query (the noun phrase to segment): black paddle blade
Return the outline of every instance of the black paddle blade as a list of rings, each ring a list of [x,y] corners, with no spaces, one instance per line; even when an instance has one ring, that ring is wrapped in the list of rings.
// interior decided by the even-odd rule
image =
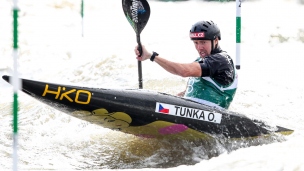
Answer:
[[[9,77],[7,75],[3,75],[2,77],[5,81],[9,82]]]
[[[122,0],[122,5],[124,13],[127,19],[133,28],[137,35],[139,35],[144,28],[147,23],[149,19],[150,13],[150,7],[147,1],[145,0]]]

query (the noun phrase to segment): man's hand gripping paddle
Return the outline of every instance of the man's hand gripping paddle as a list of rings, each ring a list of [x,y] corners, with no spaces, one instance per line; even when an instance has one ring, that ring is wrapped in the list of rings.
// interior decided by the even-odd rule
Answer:
[[[150,7],[147,1],[145,0],[122,0],[122,7],[125,15],[129,23],[130,23],[136,34],[137,41],[138,45],[138,49],[140,53],[140,57],[142,54],[142,46],[140,40],[140,34],[142,30],[143,30],[149,19],[150,13]],[[138,66],[139,84],[139,88],[142,89],[143,88],[142,81],[142,70],[141,61],[138,61]]]

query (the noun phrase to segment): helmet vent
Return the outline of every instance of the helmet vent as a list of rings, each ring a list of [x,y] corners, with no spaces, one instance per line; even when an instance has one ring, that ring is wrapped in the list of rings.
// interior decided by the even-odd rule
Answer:
[[[205,26],[207,28],[209,27],[205,24],[202,25]]]
[[[206,32],[208,31],[204,29],[200,29],[202,30],[201,31]]]

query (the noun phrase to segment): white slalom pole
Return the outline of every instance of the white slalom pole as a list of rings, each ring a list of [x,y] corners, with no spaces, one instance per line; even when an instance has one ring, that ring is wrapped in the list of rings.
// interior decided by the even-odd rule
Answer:
[[[242,0],[236,0],[236,69],[240,69],[240,56],[241,40],[241,6]]]
[[[84,37],[84,0],[81,0],[81,10],[82,24],[82,37]]]
[[[17,0],[13,0],[13,56],[14,60],[13,69],[13,77],[12,81],[14,93],[13,94],[13,170],[16,171],[18,170],[18,157],[17,153],[18,143],[18,91],[21,85],[20,85],[18,73],[18,13],[19,11],[18,4]]]

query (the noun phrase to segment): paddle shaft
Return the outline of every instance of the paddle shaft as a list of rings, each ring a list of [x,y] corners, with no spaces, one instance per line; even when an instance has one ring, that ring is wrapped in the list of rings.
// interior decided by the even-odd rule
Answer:
[[[142,89],[143,88],[143,84],[142,80],[143,82],[142,73],[142,66],[141,61],[138,61],[138,77],[139,85],[139,89]],[[138,50],[140,54],[139,56],[143,55],[142,54],[142,46],[140,40],[140,34],[136,34],[138,46]]]

